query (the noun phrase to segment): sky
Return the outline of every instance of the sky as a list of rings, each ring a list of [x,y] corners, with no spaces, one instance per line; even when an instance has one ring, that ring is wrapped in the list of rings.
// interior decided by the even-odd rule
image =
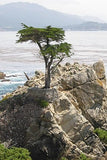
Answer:
[[[51,9],[66,13],[71,14],[73,14],[83,16],[91,16],[98,17],[98,18],[103,20],[107,22],[107,0],[0,0],[0,5],[3,4],[14,2],[25,2],[36,3],[41,5],[49,9]]]

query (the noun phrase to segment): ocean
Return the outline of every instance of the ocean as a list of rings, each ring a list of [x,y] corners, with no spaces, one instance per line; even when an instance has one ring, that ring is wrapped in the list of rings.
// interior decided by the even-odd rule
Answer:
[[[5,78],[10,80],[11,81],[0,82],[0,100],[2,97],[2,95],[8,93],[6,92],[11,92],[17,88],[19,86],[24,84],[26,80],[24,73],[25,71],[29,76],[29,77],[33,76],[36,70],[40,70],[44,71],[44,62],[38,53],[39,51],[37,45],[29,42],[25,43],[17,44],[16,41],[19,38],[16,36],[17,32],[0,32],[0,71],[6,73],[7,77]],[[103,60],[105,65],[106,72],[107,74],[107,31],[66,31],[65,34],[65,38],[68,43],[71,43],[73,48],[74,54],[71,58],[66,59],[65,62],[68,61],[71,63],[77,62],[81,63],[92,64],[98,61],[99,60]]]

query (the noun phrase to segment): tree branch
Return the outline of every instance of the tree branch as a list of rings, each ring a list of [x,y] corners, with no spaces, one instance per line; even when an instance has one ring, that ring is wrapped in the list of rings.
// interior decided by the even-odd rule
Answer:
[[[52,73],[55,69],[64,58],[63,56],[56,64],[54,64],[56,65],[51,68],[51,71]]]
[[[40,43],[38,42],[36,42],[40,49],[40,51],[42,51],[42,47]]]
[[[25,77],[26,75],[27,80],[31,80],[30,79],[26,73],[24,71]]]

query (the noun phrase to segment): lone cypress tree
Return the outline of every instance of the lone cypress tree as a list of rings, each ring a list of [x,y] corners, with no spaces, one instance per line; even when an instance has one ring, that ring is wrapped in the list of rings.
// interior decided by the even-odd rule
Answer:
[[[22,23],[23,29],[18,31],[17,36],[19,36],[19,40],[18,38],[17,43],[20,43],[30,41],[38,45],[40,52],[39,52],[42,57],[43,57],[45,64],[45,88],[50,88],[51,78],[51,76],[50,75],[52,70],[56,68],[59,63],[66,57],[70,57],[72,55],[71,50],[71,44],[64,42],[64,36],[65,38],[64,30],[61,28],[57,28],[49,26],[48,26],[45,28],[38,28],[30,27]]]

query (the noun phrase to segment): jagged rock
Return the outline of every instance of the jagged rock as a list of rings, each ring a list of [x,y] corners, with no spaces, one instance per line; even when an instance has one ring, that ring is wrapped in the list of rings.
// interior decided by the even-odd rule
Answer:
[[[27,148],[30,150],[31,154],[33,160],[38,159],[46,160],[51,159],[49,160],[54,159],[59,160],[60,157],[65,154],[69,151],[69,156],[73,158],[77,157],[81,154],[81,150],[77,148],[77,146],[71,142],[69,138],[57,123],[56,118],[55,120],[54,115],[55,113],[53,109],[52,104],[46,109],[42,109],[35,101],[31,100],[32,101],[27,101],[28,99],[28,95],[25,96],[27,96],[24,101],[24,105],[20,103],[23,99],[23,95],[19,100],[19,104],[18,103],[17,98],[13,97],[7,104],[7,108],[0,116],[1,116],[0,123],[1,121],[0,128],[0,139],[2,142],[6,142],[10,146],[22,146]]]
[[[27,83],[23,84],[28,87],[39,87],[37,86],[43,87],[45,78],[44,79],[44,74],[40,71],[35,71],[35,77],[33,77],[29,80],[25,82]]]
[[[58,101],[57,101],[55,106],[55,110],[57,114],[59,117],[58,123],[67,134],[70,138],[74,144],[76,144],[78,148],[82,150],[84,152],[88,154],[100,155],[103,154],[103,150],[105,150],[102,144],[98,138],[93,132],[94,129],[87,119],[83,116],[79,110],[77,110],[73,104],[71,106],[70,100],[65,95],[61,97],[60,97]],[[57,118],[58,120],[58,117]]]
[[[0,141],[4,143],[10,147],[13,146],[18,146],[25,147],[29,149],[33,160],[37,159],[46,160],[60,160],[61,157],[64,156],[68,158],[68,160],[74,160],[79,159],[80,154],[83,153],[95,160],[100,160],[101,158],[105,158],[103,154],[106,150],[102,143],[98,137],[93,131],[95,127],[99,127],[107,129],[107,92],[105,86],[105,77],[104,66],[102,62],[96,62],[93,66],[81,65],[79,63],[75,63],[72,65],[68,63],[64,66],[60,65],[58,67],[54,73],[52,73],[52,80],[51,87],[55,87],[50,89],[43,89],[44,81],[44,76],[41,72],[36,72],[36,76],[27,81],[23,87],[20,87],[15,91],[11,93],[11,97],[4,101],[0,103]],[[48,101],[49,105],[45,108],[38,103],[38,99]]]
[[[78,103],[80,108],[84,114],[85,117],[92,123],[94,127],[98,127],[102,125],[107,122],[107,113],[103,106],[104,101],[103,100],[106,95],[105,84],[105,76],[98,78],[99,76],[97,75],[105,75],[104,70],[104,64],[101,63],[101,70],[99,69],[100,74],[98,74],[98,70],[96,75],[95,67],[88,67],[88,70],[87,68],[72,76],[68,75],[67,76],[62,78],[61,81],[62,90],[69,90],[72,95],[74,96]],[[97,64],[100,64],[100,62],[98,62],[93,65],[93,66],[97,66]],[[104,77],[104,82],[103,80]],[[102,73],[101,71],[102,69]]]
[[[99,80],[100,79],[105,85],[106,87],[106,81],[105,70],[103,61],[99,61],[95,63],[94,62],[93,67],[94,69]]]
[[[2,72],[0,72],[0,79],[4,79],[6,75],[7,74],[5,74]]]
[[[44,75],[43,72],[39,71],[35,71],[35,75],[38,76],[43,76]]]
[[[44,115],[41,119],[41,122],[38,123],[41,125],[37,126],[37,122],[32,125],[28,128],[26,139],[27,143],[27,146],[26,146],[31,152],[33,160],[34,159],[40,159],[44,160],[49,159],[58,160],[61,156],[65,154],[66,156],[66,152],[69,150],[70,157],[75,158],[79,157],[79,156],[81,152],[72,142],[71,143],[69,139],[67,136],[56,122],[53,116],[52,112],[51,112],[47,110]],[[72,150],[75,153],[71,154]],[[35,134],[32,133],[36,132],[35,133]]]
[[[65,91],[66,90],[73,89],[74,88],[78,88],[76,87],[81,86],[89,82],[91,82],[97,79],[97,77],[94,71],[94,69],[93,71],[90,67],[90,69],[87,69],[80,72],[71,76],[70,75],[66,75],[68,76],[62,78],[61,80],[61,84]]]

